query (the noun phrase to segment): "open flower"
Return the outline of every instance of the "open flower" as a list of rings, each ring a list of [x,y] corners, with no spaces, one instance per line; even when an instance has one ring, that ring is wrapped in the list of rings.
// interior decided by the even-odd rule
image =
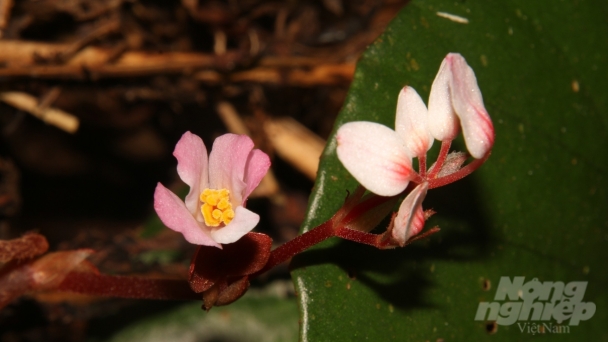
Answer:
[[[253,142],[249,137],[242,135],[226,134],[216,139],[209,156],[202,139],[187,131],[177,143],[173,154],[178,162],[177,170],[180,177],[191,189],[183,201],[160,183],[157,185],[154,196],[154,207],[162,222],[171,229],[183,234],[185,239],[192,244],[220,247],[224,244],[235,242],[254,228],[259,221],[259,216],[245,208],[247,198],[258,185],[270,166],[270,161],[267,155],[261,151],[253,148]]]
[[[469,174],[481,165],[489,155],[494,141],[494,129],[490,118],[484,106],[480,90],[473,71],[460,54],[450,53],[444,58],[437,75],[431,87],[428,109],[413,87],[405,86],[398,96],[395,124],[395,130],[378,123],[361,121],[346,123],[339,128],[336,136],[338,158],[349,172],[368,190],[380,196],[395,196],[405,191],[412,180],[417,184],[402,203],[390,229],[393,241],[402,246],[422,229],[425,217],[422,207],[422,202],[428,189],[448,184]],[[461,126],[469,155],[478,160],[462,166],[468,157],[465,153],[456,152],[448,154],[451,143],[458,133]],[[443,143],[437,161],[427,172],[426,155],[435,138]],[[412,168],[412,158],[418,158],[418,173]]]

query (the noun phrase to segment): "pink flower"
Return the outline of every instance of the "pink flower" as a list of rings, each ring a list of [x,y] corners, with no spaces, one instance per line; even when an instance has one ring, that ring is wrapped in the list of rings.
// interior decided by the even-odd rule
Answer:
[[[426,178],[426,169],[420,170],[417,174],[412,167],[412,158],[418,157],[422,167],[426,168],[426,155],[433,143],[433,138],[449,144],[456,136],[461,124],[467,148],[473,157],[479,159],[488,156],[494,141],[494,132],[491,120],[484,106],[474,73],[460,54],[450,53],[445,58],[431,88],[428,109],[414,89],[408,86],[404,87],[399,94],[394,130],[378,123],[361,121],[347,123],[341,126],[337,133],[337,156],[349,172],[368,190],[382,196],[394,196],[404,191],[411,180],[416,180],[419,184]],[[444,158],[439,166],[443,166]]]
[[[215,139],[209,158],[203,141],[195,135],[187,131],[177,143],[173,154],[178,162],[177,170],[180,178],[191,188],[184,201],[159,183],[156,188],[154,196],[154,207],[162,222],[172,230],[182,233],[187,241],[193,244],[211,246],[221,248],[221,244],[234,243],[254,228],[259,221],[259,216],[245,208],[247,198],[258,185],[270,166],[269,157],[261,151],[253,148],[253,141],[245,135],[226,134]]]
[[[473,71],[460,54],[450,53],[444,59],[431,88],[428,109],[413,87],[405,86],[398,96],[395,124],[395,130],[377,123],[363,121],[346,123],[339,128],[337,134],[337,156],[348,171],[368,190],[380,196],[395,196],[405,191],[410,181],[414,181],[417,185],[404,200],[393,223],[392,238],[402,247],[409,238],[420,232],[424,223],[424,213],[421,205],[428,189],[447,184],[466,176],[481,165],[489,155],[494,141],[494,129],[490,118],[484,106],[480,90]],[[468,155],[459,152],[448,154],[451,142],[457,135],[461,126],[466,145],[470,155],[477,160],[463,167]],[[443,143],[437,161],[427,172],[426,163],[426,155],[435,138]],[[419,171],[415,172],[412,166],[412,158],[418,158]]]

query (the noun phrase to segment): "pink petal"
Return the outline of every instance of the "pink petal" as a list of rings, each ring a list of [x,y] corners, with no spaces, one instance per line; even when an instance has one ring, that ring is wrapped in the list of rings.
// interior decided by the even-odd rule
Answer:
[[[450,61],[452,72],[452,81],[451,88],[453,105],[456,113],[460,119],[464,137],[469,153],[475,158],[479,159],[484,157],[491,148],[494,142],[494,129],[490,118],[484,106],[482,96],[474,73],[471,67],[467,64],[465,59],[460,54],[452,53],[445,58]]]
[[[186,207],[184,203],[176,195],[159,183],[158,182],[154,195],[154,208],[162,222],[169,228],[177,232],[182,233],[185,239],[192,244],[211,246],[220,248],[222,247],[207,234],[208,228],[203,224],[195,220],[193,216]]]
[[[341,126],[337,133],[337,153],[338,157],[347,170],[368,190],[382,196],[393,196],[403,191],[414,174],[410,158],[405,147],[405,143],[396,132],[387,127],[377,123],[369,122],[351,122]]]
[[[232,221],[224,227],[212,229],[210,233],[213,239],[219,243],[226,244],[235,242],[252,230],[256,226],[259,221],[259,215],[256,214],[248,210],[241,206],[237,206],[235,211],[235,215]]]
[[[426,195],[428,188],[428,183],[424,182],[416,187],[410,194],[408,194],[400,206],[397,216],[394,221],[392,236],[399,244],[400,246],[404,246],[407,240],[411,237],[416,235],[423,229],[425,221],[424,217],[424,213],[422,209],[422,202]]]
[[[478,159],[484,157],[490,150],[494,142],[494,129],[490,118],[484,106],[482,96],[473,71],[460,54],[450,53],[444,58],[439,71],[431,88],[431,93],[429,99],[429,129],[434,137],[439,140],[453,140],[458,132],[458,120],[462,127],[466,145],[471,155]]]
[[[201,138],[189,132],[185,132],[177,143],[173,154],[178,161],[177,170],[179,177],[191,188],[185,199],[185,204],[192,216],[200,210],[198,204],[200,193],[208,185],[207,166],[207,150]]]
[[[224,134],[216,139],[209,157],[209,175],[210,187],[214,189],[226,189],[230,190],[230,195],[233,206],[238,206],[242,204],[243,196],[246,186],[244,181],[245,175],[245,168],[254,144],[250,138],[244,135],[228,134]]]
[[[259,150],[255,149],[249,155],[248,161],[246,165],[244,181],[246,183],[246,187],[243,196],[243,203],[244,203],[253,190],[258,186],[260,182],[267,172],[271,164],[270,160],[267,154]]]
[[[428,128],[428,114],[426,106],[419,95],[412,87],[406,86],[401,91],[398,98],[395,125],[395,130],[406,143],[406,147],[409,152],[411,158],[424,156],[431,147],[434,139]]]
[[[452,140],[457,136],[459,129],[459,124],[458,119],[454,111],[452,101],[452,95],[450,91],[450,87],[452,76],[450,61],[451,58],[449,54],[443,61],[431,87],[428,105],[428,127],[430,132],[434,138],[441,141]]]

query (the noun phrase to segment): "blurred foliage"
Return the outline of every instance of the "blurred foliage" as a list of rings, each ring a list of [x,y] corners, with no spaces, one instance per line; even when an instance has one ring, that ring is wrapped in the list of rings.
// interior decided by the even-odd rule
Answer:
[[[279,296],[272,291],[284,293],[284,282],[277,281],[262,291],[258,290],[251,290],[242,298],[229,306],[215,307],[207,313],[203,312],[200,303],[185,304],[171,311],[137,322],[118,332],[111,337],[107,342],[138,341],[197,341],[201,342],[210,341],[261,341],[265,342],[280,341],[293,341],[297,339],[297,310],[294,298],[285,299],[283,295]]]
[[[167,264],[176,261],[180,255],[180,251],[174,250],[153,250],[140,253],[137,258],[146,265],[150,265],[156,263],[163,264]]]

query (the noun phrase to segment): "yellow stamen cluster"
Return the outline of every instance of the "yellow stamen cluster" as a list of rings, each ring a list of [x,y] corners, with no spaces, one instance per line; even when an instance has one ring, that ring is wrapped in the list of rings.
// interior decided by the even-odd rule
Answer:
[[[203,204],[201,207],[201,211],[206,225],[212,227],[216,227],[223,223],[226,225],[231,222],[235,215],[229,198],[230,192],[226,189],[221,189],[217,190],[213,189],[205,189],[200,195],[200,199]]]

